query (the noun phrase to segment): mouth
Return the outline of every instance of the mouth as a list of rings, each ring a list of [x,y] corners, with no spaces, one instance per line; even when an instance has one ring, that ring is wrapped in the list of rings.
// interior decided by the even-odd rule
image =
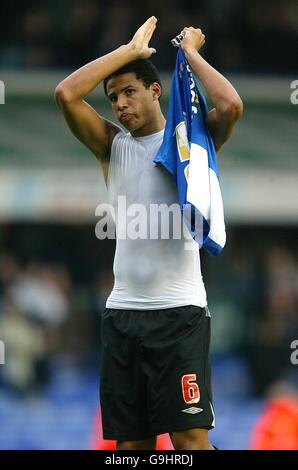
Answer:
[[[119,118],[120,122],[127,123],[133,116],[132,114],[128,113],[122,113]]]

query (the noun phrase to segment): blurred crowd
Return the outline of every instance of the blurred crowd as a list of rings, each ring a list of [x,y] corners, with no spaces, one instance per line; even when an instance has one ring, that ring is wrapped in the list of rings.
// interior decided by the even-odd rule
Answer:
[[[32,262],[22,269],[17,259],[11,254],[3,253],[0,259],[1,310],[0,315],[0,333],[5,345],[6,355],[6,363],[3,369],[3,381],[18,393],[28,393],[46,381],[48,377],[48,360],[51,354],[57,352],[61,343],[61,334],[70,312],[70,286],[67,274],[61,267],[51,267]]]
[[[298,36],[298,5],[296,0],[184,0],[143,0],[143,2],[114,0],[107,2],[100,0],[45,0],[41,2],[34,0],[6,0],[0,4],[0,68],[38,69],[61,68],[74,69],[128,41],[137,28],[148,16],[155,15],[159,21],[152,43],[159,53],[154,56],[154,61],[162,70],[172,70],[176,51],[170,46],[170,39],[174,36],[185,26],[200,27],[206,35],[206,43],[203,53],[208,60],[222,71],[246,73],[275,73],[280,74],[295,73],[297,69],[297,60],[295,46]]]
[[[255,380],[256,390],[259,394],[270,393],[271,389],[278,383],[287,383],[298,389],[298,377],[297,370],[291,362],[290,357],[292,352],[291,345],[298,336],[298,269],[297,260],[288,249],[275,246],[272,250],[265,252],[264,261],[264,268],[262,313],[256,321],[252,328],[249,355],[251,370]]]
[[[100,315],[112,285],[112,276],[110,272],[94,274],[94,284],[89,287],[86,297],[83,285],[74,287],[69,270],[64,264],[32,260],[28,262],[22,262],[14,253],[3,251],[0,254],[0,338],[5,346],[5,364],[0,370],[0,384],[20,397],[27,396],[37,393],[51,378],[52,363],[55,358],[63,358],[75,367],[82,368],[86,365],[97,366],[100,346]]]

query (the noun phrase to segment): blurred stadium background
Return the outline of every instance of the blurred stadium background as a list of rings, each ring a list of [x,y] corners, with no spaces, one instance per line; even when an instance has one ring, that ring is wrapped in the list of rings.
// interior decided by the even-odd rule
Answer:
[[[169,41],[182,27],[190,25],[201,27],[206,35],[205,58],[232,80],[245,103],[245,113],[232,140],[221,153],[220,161],[228,240],[223,254],[215,260],[202,254],[203,271],[213,320],[212,352],[214,397],[217,425],[210,438],[222,449],[245,449],[257,446],[256,423],[270,418],[263,413],[279,399],[292,404],[292,413],[282,405],[275,417],[287,423],[278,444],[280,448],[293,447],[293,433],[298,435],[297,412],[298,366],[290,363],[291,343],[298,338],[298,203],[297,106],[291,103],[291,82],[298,79],[297,49],[298,29],[298,5],[296,0],[188,0],[140,1],[63,0],[39,1],[4,0],[0,6],[0,79],[5,85],[5,105],[0,106],[0,340],[5,343],[5,365],[0,365],[0,449],[88,449],[95,434],[95,417],[98,405],[98,376],[100,315],[113,282],[112,269],[114,241],[98,241],[95,236],[95,208],[106,196],[101,170],[95,159],[68,131],[53,100],[54,88],[70,71],[128,41],[135,30],[148,16],[155,15],[159,22],[152,44],[158,50],[153,62],[162,70],[165,83],[163,105],[166,110],[168,90],[176,52]],[[107,117],[112,117],[100,86],[90,98],[90,102]]]

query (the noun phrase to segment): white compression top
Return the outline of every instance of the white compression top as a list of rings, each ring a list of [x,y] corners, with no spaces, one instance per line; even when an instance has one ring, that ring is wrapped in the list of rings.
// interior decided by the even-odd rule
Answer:
[[[153,161],[162,142],[164,130],[147,136],[134,138],[130,133],[119,132],[113,139],[107,183],[109,199],[115,213],[116,233],[116,249],[114,261],[115,284],[106,304],[107,308],[124,309],[161,309],[189,305],[196,305],[202,307],[207,306],[206,293],[201,273],[199,247],[197,243],[193,241],[190,234],[184,230],[180,239],[162,236],[155,230],[161,230],[161,217],[149,217],[151,208],[155,205],[165,204],[170,207],[174,203],[177,209],[170,223],[170,235],[175,222],[181,225],[181,214],[179,209],[177,189],[172,175],[161,166],[156,166]],[[141,213],[137,206],[131,204],[141,204],[147,211]],[[129,228],[132,229],[133,239],[129,238]],[[156,234],[150,237],[151,229]],[[118,196],[122,196],[121,204]],[[126,200],[126,210],[123,204]]]

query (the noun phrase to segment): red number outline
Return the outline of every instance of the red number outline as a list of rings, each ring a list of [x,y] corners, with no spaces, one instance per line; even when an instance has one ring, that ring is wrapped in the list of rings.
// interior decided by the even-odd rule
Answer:
[[[200,390],[198,384],[196,383],[197,377],[196,379],[196,374],[187,374],[182,376],[181,383],[184,402],[187,404],[191,404],[198,403],[200,400]]]

